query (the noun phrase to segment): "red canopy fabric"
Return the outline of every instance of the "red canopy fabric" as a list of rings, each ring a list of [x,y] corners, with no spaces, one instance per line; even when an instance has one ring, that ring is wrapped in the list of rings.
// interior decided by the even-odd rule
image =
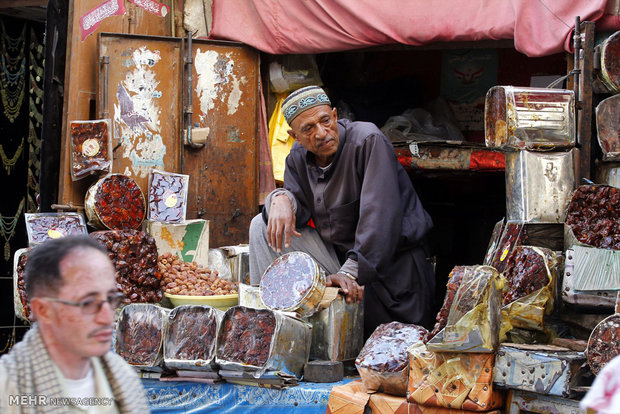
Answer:
[[[420,45],[438,42],[514,39],[515,49],[529,56],[543,56],[571,49],[572,35],[576,15],[583,20],[595,21],[603,17],[608,0],[213,0],[213,21],[210,38],[241,41],[265,52],[275,54],[297,54],[341,51],[379,45],[395,44]]]

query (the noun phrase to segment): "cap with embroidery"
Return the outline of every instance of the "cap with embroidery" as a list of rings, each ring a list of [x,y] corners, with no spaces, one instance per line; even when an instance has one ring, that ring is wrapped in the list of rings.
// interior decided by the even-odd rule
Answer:
[[[331,106],[331,102],[323,89],[318,86],[308,86],[299,89],[291,93],[284,101],[282,105],[282,112],[289,126],[293,120],[300,114],[310,108],[321,105],[327,105]]]

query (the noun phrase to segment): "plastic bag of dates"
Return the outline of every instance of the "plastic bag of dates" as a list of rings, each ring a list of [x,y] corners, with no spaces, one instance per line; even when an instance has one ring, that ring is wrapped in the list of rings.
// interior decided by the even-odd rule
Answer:
[[[156,244],[153,237],[144,232],[136,230],[116,230],[112,231],[96,231],[89,235],[101,242],[106,248],[117,272],[117,287],[125,296],[125,302],[139,303],[144,302],[153,303],[160,302],[162,298],[162,279],[157,266],[158,257]]]
[[[193,305],[182,305],[174,308],[168,315],[168,324],[164,341],[164,362],[167,367],[178,369],[195,370],[214,370],[216,337],[223,312],[209,306]]]
[[[449,312],[465,272],[466,266],[456,266],[450,273],[446,287],[446,293],[443,304],[436,318],[436,323],[428,338],[429,340],[446,327]]]
[[[122,174],[109,174],[99,180],[88,189],[85,198],[85,209],[89,224],[96,229],[104,230],[139,229],[146,215],[145,200],[142,191],[136,182],[131,178]]]
[[[28,256],[29,248],[23,248],[16,251],[14,255],[13,288],[14,286],[14,307],[15,315],[26,322],[30,322],[30,317],[31,313],[25,288],[25,279],[24,281],[25,268]]]
[[[568,207],[566,223],[570,228],[575,238],[581,243],[594,247],[609,249],[620,250],[620,189],[612,186],[604,185],[584,185],[579,187],[574,192]]]
[[[502,323],[502,333],[506,332],[513,327],[537,330],[544,330],[543,318],[545,314],[549,314],[553,308],[554,283],[557,278],[558,258],[555,252],[544,248],[529,246],[518,246],[510,264],[504,273],[506,280],[506,289],[503,294]]]
[[[220,326],[217,338],[216,362],[223,370],[240,370],[252,372],[256,379],[269,370],[301,378],[303,367],[308,361],[311,342],[311,325],[299,319],[291,317],[282,313],[266,309],[256,309],[239,306],[235,306],[226,311]]]
[[[112,149],[110,119],[98,119],[100,120],[80,121],[73,121],[70,123],[71,141],[71,177],[74,182],[95,173],[109,173],[112,168]]]
[[[425,328],[416,325],[397,322],[390,322],[377,327],[371,336],[367,340],[355,361],[356,367],[368,392],[381,392],[404,397],[406,394],[408,370],[408,356],[407,349],[411,346],[426,339],[428,332]]]
[[[461,266],[458,271],[463,273],[447,317],[445,328],[436,334],[427,344],[428,349],[435,352],[494,352],[499,344],[500,313],[501,299],[505,281],[494,267],[486,266]]]
[[[185,221],[186,216],[189,175],[171,173],[158,170],[153,170],[149,176],[148,215],[150,220],[171,223],[179,223]]]
[[[120,313],[116,326],[115,351],[130,364],[148,370],[159,370],[163,359],[162,346],[167,324],[169,310],[155,305],[147,304],[131,304],[124,307]]]

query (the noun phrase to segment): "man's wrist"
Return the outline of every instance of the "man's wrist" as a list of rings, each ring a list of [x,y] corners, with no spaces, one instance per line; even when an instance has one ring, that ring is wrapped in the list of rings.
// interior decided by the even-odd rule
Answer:
[[[338,273],[343,275],[347,277],[352,280],[356,281],[358,279],[350,273],[345,271],[340,270]]]

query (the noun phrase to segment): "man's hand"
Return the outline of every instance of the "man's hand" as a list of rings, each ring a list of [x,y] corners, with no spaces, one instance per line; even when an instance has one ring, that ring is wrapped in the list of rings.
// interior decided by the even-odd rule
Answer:
[[[364,288],[358,284],[356,280],[349,278],[348,276],[341,273],[336,273],[328,276],[326,282],[326,286],[330,287],[333,286],[339,286],[345,295],[345,299],[347,303],[360,303],[363,297],[363,292]]]
[[[301,235],[295,228],[296,219],[293,210],[290,200],[286,194],[279,194],[272,198],[269,210],[269,215],[267,227],[267,239],[269,246],[277,252],[281,253],[283,247],[290,247],[291,234],[299,238]]]

